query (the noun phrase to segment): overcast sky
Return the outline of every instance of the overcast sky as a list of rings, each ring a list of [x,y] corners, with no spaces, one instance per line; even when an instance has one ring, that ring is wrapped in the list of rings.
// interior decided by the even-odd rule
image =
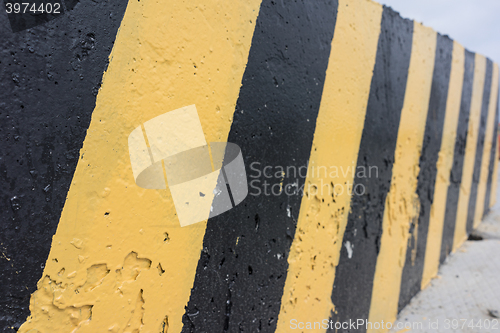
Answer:
[[[375,0],[378,2],[391,7],[400,13],[403,17],[415,20],[435,29],[439,33],[446,34],[458,42],[471,51],[485,55],[494,61],[500,64],[500,0]]]

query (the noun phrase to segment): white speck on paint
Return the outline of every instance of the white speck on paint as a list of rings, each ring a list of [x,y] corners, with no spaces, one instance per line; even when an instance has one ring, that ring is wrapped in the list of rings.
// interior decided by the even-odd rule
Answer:
[[[349,242],[351,241],[346,241],[346,243],[344,244],[346,248],[348,254],[348,258],[351,259],[352,257],[354,245]]]

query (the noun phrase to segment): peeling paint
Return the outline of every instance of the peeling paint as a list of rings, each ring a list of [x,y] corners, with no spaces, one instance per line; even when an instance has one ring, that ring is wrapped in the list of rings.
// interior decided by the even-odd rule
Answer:
[[[472,180],[474,169],[475,156],[480,122],[481,108],[485,78],[486,64],[486,58],[476,53],[475,57],[474,78],[472,92],[469,123],[467,134],[467,140],[465,150],[463,171],[460,186],[460,191],[457,209],[456,225],[453,240],[453,251],[456,251],[461,244],[467,239],[467,232],[466,228],[469,203],[470,191],[472,184]]]
[[[498,111],[498,106],[497,102],[498,96],[499,69],[497,64],[493,64],[493,72],[489,100],[488,115],[486,121],[486,131],[484,139],[484,144],[483,151],[479,153],[482,155],[482,161],[479,172],[480,173],[475,206],[475,211],[473,223],[473,228],[475,229],[481,221],[484,214],[484,202],[486,193],[486,189],[488,177],[488,170],[490,162],[489,156],[492,149],[495,149],[492,146],[493,131],[495,127],[496,114]]]
[[[416,193],[419,171],[419,163],[429,104],[436,46],[436,32],[418,23],[414,23],[412,52],[409,69],[405,96],[398,133],[390,191],[386,199],[382,229],[381,247],[377,262],[373,285],[373,292],[368,320],[372,322],[395,321],[398,311],[398,305],[403,268],[405,264],[410,224],[418,231],[418,219],[420,211],[420,200]],[[369,328],[367,332],[384,332],[388,329],[378,329]],[[419,237],[416,232],[413,237]]]
[[[330,56],[323,96],[317,121],[310,161],[310,165],[323,166],[336,166],[340,168],[350,168],[356,160],[362,133],[379,34],[382,6],[366,1],[340,0],[339,5],[336,29],[332,43],[332,52]],[[333,179],[325,175],[313,175],[306,179],[306,184],[314,185],[318,194],[307,193],[302,199],[297,228],[288,259],[289,268],[281,302],[281,307],[276,332],[288,332],[291,318],[304,322],[320,321],[329,317],[334,307],[331,297],[331,291],[335,277],[335,269],[338,264],[343,240],[343,235],[347,222],[347,214],[350,210],[350,188],[337,195],[330,191],[321,193],[317,189],[326,184],[333,189],[335,184],[353,183],[353,173],[347,172]]]
[[[192,286],[206,224],[202,223],[184,228],[179,228],[169,190],[144,190],[135,185],[130,165],[127,139],[128,133],[145,121],[166,111],[196,103],[207,141],[226,141],[243,73],[247,59],[260,1],[238,2],[229,1],[187,5],[181,1],[168,2],[144,2],[130,1],[111,53],[109,67],[104,76],[90,124],[52,246],[38,290],[32,295],[31,315],[18,332],[26,332],[36,329],[42,332],[70,332],[77,328],[79,333],[109,330],[113,332],[157,332],[162,326],[173,332],[181,330],[181,319]],[[74,310],[83,306],[81,315],[72,320]],[[50,315],[65,303],[65,309],[57,311],[57,320]],[[90,318],[83,310],[89,307],[93,310]],[[48,289],[48,276],[55,280]],[[57,276],[63,268],[68,275]],[[42,292],[51,295],[42,298]]]
[[[461,96],[463,83],[464,69],[464,48],[456,42],[453,42],[452,62],[451,66],[449,87],[446,105],[445,119],[443,129],[443,136],[437,164],[437,172],[434,193],[434,199],[431,209],[429,223],[428,238],[426,246],[423,272],[421,288],[423,288],[429,283],[431,278],[437,275],[440,258],[448,189],[450,182],[450,177],[453,161],[457,128],[459,117]]]

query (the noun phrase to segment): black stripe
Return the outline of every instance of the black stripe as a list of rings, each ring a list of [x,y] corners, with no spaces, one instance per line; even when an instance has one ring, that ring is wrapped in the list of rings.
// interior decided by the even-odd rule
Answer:
[[[444,222],[440,261],[442,263],[451,251],[453,246],[455,228],[460,187],[462,176],[469,120],[472,92],[475,62],[475,54],[466,50],[465,51],[464,75],[460,109],[457,129],[452,168],[450,174],[450,184],[448,189]]]
[[[496,155],[496,152],[498,148],[498,132],[499,110],[499,101],[500,93],[497,98],[497,105],[495,110],[494,127],[492,142],[492,148],[490,154],[488,174],[487,187],[486,191],[483,216],[487,214],[490,210],[491,190],[492,190],[493,174],[495,168],[495,164],[499,162],[495,159]]]
[[[350,319],[367,319],[369,314],[374,274],[381,241],[383,216],[386,198],[390,188],[398,132],[405,93],[412,46],[413,22],[402,18],[390,8],[384,6],[381,24],[381,30],[364,126],[356,168],[364,168],[377,167],[378,176],[372,173],[372,177],[354,177],[354,187],[366,189],[363,196],[353,196],[338,267],[333,288],[332,299],[336,310],[331,319],[335,322],[344,322]],[[348,258],[347,241],[352,245],[352,257]]]
[[[277,167],[272,170],[272,178],[258,177],[256,169],[261,170],[266,166],[306,166],[310,154],[336,20],[337,1],[296,1],[283,3],[270,0],[262,2],[257,22],[228,141],[238,144],[242,149],[249,182],[253,181],[247,199],[232,210],[209,220],[193,288],[183,321],[183,332],[274,332],[276,325],[288,266],[287,261],[290,246],[294,236],[301,200],[299,195],[288,196],[283,192],[278,195],[257,195],[256,187],[263,191],[264,181],[275,187],[267,187],[278,193],[281,174],[276,177]],[[300,188],[305,182],[305,172],[300,176],[287,173],[284,185],[297,181]]]
[[[434,198],[434,193],[437,171],[437,165],[442,139],[452,60],[453,41],[446,36],[438,35],[437,40],[435,60],[427,118],[419,166],[420,167],[416,192],[420,202],[420,213],[417,225],[414,220],[410,226],[410,237],[408,243],[405,266],[403,270],[398,308],[399,312],[421,288],[421,283],[424,265],[431,208]]]
[[[84,1],[65,15],[32,29],[14,33],[5,30],[0,32],[0,75],[2,79],[0,93],[0,212],[0,250],[9,260],[0,259],[0,327],[2,332],[15,332],[29,315],[30,294],[36,290],[36,285],[41,276],[61,214],[95,105],[96,96],[120,24],[128,1],[105,1],[97,3]],[[0,14],[0,28],[5,25],[6,16]]]
[[[491,90],[492,72],[493,65],[491,60],[487,59],[487,63],[485,77],[483,93],[482,104],[478,134],[476,149],[475,160],[468,207],[467,222],[466,229],[468,234],[472,231],[474,222],[478,187],[480,179],[482,161],[485,136]]]

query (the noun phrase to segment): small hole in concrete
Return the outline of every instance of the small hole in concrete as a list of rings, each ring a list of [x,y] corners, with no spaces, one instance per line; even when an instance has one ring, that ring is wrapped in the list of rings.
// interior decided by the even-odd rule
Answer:
[[[468,238],[469,241],[479,241],[483,240],[483,237],[482,236],[477,234],[471,233]]]

